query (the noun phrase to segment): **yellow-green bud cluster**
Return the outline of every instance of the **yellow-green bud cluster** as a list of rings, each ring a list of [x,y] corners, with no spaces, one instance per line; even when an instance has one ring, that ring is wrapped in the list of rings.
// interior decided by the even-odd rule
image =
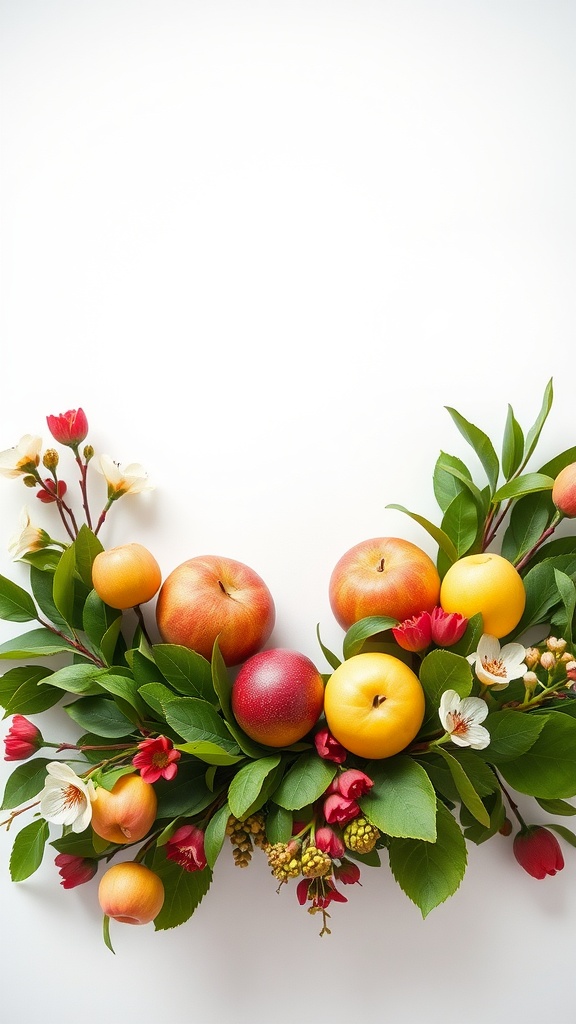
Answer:
[[[332,868],[332,862],[330,857],[325,853],[313,845],[308,845],[302,856],[302,873],[305,877],[312,878],[322,877],[330,873]]]
[[[43,457],[43,464],[45,468],[51,470],[55,469],[58,465],[59,461],[59,457],[58,453],[55,449],[51,448],[47,449]]]
[[[253,815],[243,820],[230,816],[227,823],[226,832],[233,847],[233,855],[236,866],[246,867],[250,862],[255,843],[258,847],[262,847],[266,844],[265,831],[265,823],[262,815]]]
[[[368,853],[372,851],[377,841],[380,837],[380,832],[366,818],[359,816],[351,821],[344,830],[343,837],[344,844],[349,850],[360,853]]]
[[[300,844],[291,841],[289,844],[277,843],[269,847],[267,851],[268,861],[273,875],[281,882],[286,882],[288,879],[297,877],[300,873],[302,869],[302,862],[300,858]]]

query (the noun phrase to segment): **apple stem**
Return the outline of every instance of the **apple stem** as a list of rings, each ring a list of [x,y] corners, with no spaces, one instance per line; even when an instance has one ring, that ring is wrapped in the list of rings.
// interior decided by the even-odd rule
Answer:
[[[218,584],[224,594],[227,594],[227,592],[221,580],[218,580]]]
[[[383,572],[385,568],[385,559],[381,558],[380,562],[377,568],[378,573],[379,572]]]
[[[386,700],[386,696],[382,695],[376,695],[373,700],[373,707],[377,708],[378,707]]]

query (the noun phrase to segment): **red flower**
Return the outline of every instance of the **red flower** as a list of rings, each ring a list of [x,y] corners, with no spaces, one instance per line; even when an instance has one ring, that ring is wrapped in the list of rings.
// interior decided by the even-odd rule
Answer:
[[[55,859],[55,863],[59,870],[62,880],[61,884],[66,890],[89,881],[93,878],[97,871],[97,860],[61,853]]]
[[[183,869],[190,872],[203,869],[207,863],[204,845],[204,832],[193,825],[181,826],[166,844],[166,855],[168,859],[174,861]]]
[[[43,739],[41,733],[31,722],[21,715],[14,715],[11,727],[5,738],[5,760],[13,760],[17,761],[27,759],[43,746]]]
[[[454,644],[460,640],[464,633],[468,624],[468,619],[457,613],[447,613],[440,607],[435,607],[430,616],[431,620],[432,638],[433,642],[439,646],[448,647]]]
[[[138,769],[142,778],[148,783],[154,783],[161,778],[172,780],[176,775],[178,768],[176,763],[181,756],[181,752],[174,749],[171,740],[164,736],[147,739],[138,744],[138,752],[132,760],[133,765]]]
[[[315,835],[314,843],[317,848],[331,857],[341,858],[346,850],[343,842],[337,834],[330,827],[321,827],[316,830]]]
[[[302,906],[309,900],[311,901],[313,910],[326,909],[331,902],[347,902],[347,898],[336,889],[331,879],[324,878],[303,879],[298,883],[296,891],[298,901]]]
[[[392,632],[397,643],[405,650],[412,652],[418,652],[423,650],[428,647],[431,642],[432,635],[431,617],[429,611],[424,611],[405,620],[397,626],[392,628]]]
[[[88,421],[83,411],[80,407],[78,410],[70,410],[57,416],[51,415],[47,416],[47,424],[51,434],[57,442],[76,449],[79,443],[83,441],[87,435],[88,431]]]
[[[330,824],[346,824],[360,814],[360,808],[358,804],[355,800],[346,798],[338,794],[330,794],[324,802],[324,814],[326,821]]]
[[[356,769],[349,769],[340,774],[336,778],[339,793],[346,798],[356,800],[370,790],[375,783],[363,772]]]
[[[344,884],[360,884],[360,869],[358,865],[348,860],[343,859],[340,865],[334,867],[334,873],[336,878]]]
[[[344,762],[347,756],[347,750],[335,739],[327,728],[323,728],[316,733],[314,737],[314,741],[318,755],[322,758],[333,761],[335,763],[340,764]]]
[[[53,479],[46,478],[43,485],[37,492],[36,497],[44,503],[50,503],[55,502],[57,498],[62,498],[66,492],[67,486],[64,481],[58,481],[57,488]]]
[[[542,879],[548,874],[553,875],[564,867],[564,860],[560,846],[555,836],[548,830],[541,826],[528,826],[516,835],[513,842],[513,851],[516,859],[526,872],[538,879]]]

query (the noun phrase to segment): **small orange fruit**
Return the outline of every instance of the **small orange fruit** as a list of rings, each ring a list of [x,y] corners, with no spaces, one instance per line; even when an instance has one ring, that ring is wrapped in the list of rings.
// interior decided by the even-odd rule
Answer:
[[[405,663],[390,655],[378,652],[370,652],[356,655],[345,661],[336,669],[326,684],[324,703],[324,710],[328,726],[335,739],[351,752],[361,757],[380,759],[390,757],[404,749],[415,737],[423,721],[425,706],[424,692],[416,675]]]
[[[499,638],[505,636],[518,625],[524,611],[526,600],[526,592],[520,575],[511,562],[499,554],[486,552],[463,557],[454,563],[447,572],[441,585],[440,604],[445,612],[457,612],[469,618],[478,613],[482,614],[484,632]]]
[[[125,844],[139,841],[148,833],[155,820],[157,808],[157,797],[152,785],[144,781],[138,773],[121,776],[110,791],[101,786],[97,788],[92,804],[92,815],[91,824],[94,832],[100,837],[117,844]]]
[[[156,874],[144,865],[134,862],[123,862],[110,867],[102,877],[99,885],[98,896],[101,908],[107,916],[120,922],[136,925],[147,924],[157,916],[162,908],[165,894],[162,881]]]
[[[127,609],[147,602],[155,596],[161,584],[161,570],[154,556],[143,546],[137,543],[129,543],[100,552],[94,560],[92,568],[92,581],[94,589],[103,602],[116,609]]]

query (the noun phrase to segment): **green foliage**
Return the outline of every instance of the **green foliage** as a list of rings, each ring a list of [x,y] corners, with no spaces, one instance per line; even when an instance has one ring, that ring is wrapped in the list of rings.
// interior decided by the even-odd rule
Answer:
[[[44,819],[38,819],[25,826],[20,831],[16,836],[14,843],[10,860],[10,874],[13,882],[22,881],[31,876],[39,867],[43,858],[46,843],[49,837],[49,828]]]
[[[371,822],[384,833],[390,836],[412,838],[434,843],[436,839],[436,795],[432,784],[424,768],[411,758],[404,756],[399,756],[380,762],[371,762],[367,767],[367,772],[375,784],[361,800],[362,809]]]
[[[437,837],[434,843],[421,842],[414,839],[391,839],[389,845],[389,857],[392,874],[404,892],[419,908],[424,919],[437,906],[454,894],[461,882],[465,872],[467,861],[465,841],[459,826],[448,809],[439,801],[437,809]]]

